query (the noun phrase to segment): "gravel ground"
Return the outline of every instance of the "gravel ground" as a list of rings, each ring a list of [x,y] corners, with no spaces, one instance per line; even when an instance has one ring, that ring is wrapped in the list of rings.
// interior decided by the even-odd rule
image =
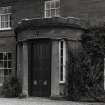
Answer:
[[[14,98],[0,98],[0,105],[105,105],[105,103],[95,103],[91,102],[93,103],[83,102],[78,102],[66,101],[62,101],[52,100],[43,98],[39,98],[35,97],[37,98],[28,98],[20,99],[16,98],[18,99]]]
[[[60,101],[47,99],[43,98],[39,98],[35,97],[37,98],[26,98],[22,99],[14,98],[0,98],[0,105],[105,105],[105,103],[94,103],[80,102],[65,101]]]

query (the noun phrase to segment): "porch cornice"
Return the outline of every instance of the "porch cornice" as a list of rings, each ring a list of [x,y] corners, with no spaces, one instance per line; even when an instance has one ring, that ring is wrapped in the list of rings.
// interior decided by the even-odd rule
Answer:
[[[24,19],[19,22],[18,23],[18,24],[14,29],[16,33],[18,33],[24,30],[29,29],[45,28],[54,28],[52,27],[56,28],[54,27],[59,28],[65,28],[63,27],[68,28],[72,28],[85,30],[86,28],[83,23],[82,21],[81,23],[81,20],[77,18],[71,17],[66,18],[60,17],[55,17],[51,18],[38,18],[28,19]]]

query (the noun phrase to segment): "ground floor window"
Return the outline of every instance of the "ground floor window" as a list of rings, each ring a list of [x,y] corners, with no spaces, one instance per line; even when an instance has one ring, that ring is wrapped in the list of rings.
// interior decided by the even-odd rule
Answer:
[[[0,85],[2,86],[3,83],[5,79],[6,79],[11,75],[12,67],[12,53],[6,52],[0,52]]]
[[[66,70],[66,44],[64,40],[60,40],[62,41],[59,41],[59,68],[60,74],[59,72],[60,76],[59,75],[60,78],[60,83],[65,83],[65,76],[66,72],[65,74]]]

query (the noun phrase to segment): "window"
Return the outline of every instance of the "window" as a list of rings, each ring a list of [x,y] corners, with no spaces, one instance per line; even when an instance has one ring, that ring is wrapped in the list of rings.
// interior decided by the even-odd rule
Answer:
[[[64,42],[63,40],[59,42],[59,67],[60,71],[59,69],[60,73],[59,74],[61,75],[59,76],[60,78],[60,83],[64,83],[66,78],[65,79],[66,73],[66,47],[65,40]]]
[[[12,54],[7,52],[3,52],[1,53],[0,51],[0,84],[2,87],[2,84],[6,78],[7,79],[11,74],[12,68]]]
[[[45,15],[44,13],[45,17],[46,18],[56,17],[60,16],[60,0],[51,0],[49,1],[45,1]]]
[[[11,16],[11,6],[7,6],[9,7],[0,7],[0,30],[6,30],[11,29],[11,20],[10,22],[11,18],[10,20]]]

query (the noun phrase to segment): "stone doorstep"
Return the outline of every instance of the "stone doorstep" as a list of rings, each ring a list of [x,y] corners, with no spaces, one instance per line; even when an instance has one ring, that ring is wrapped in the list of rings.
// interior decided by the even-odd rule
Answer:
[[[56,100],[67,101],[67,98],[64,96],[50,96],[49,99],[54,100]]]
[[[44,97],[40,97],[28,96],[21,96],[23,97],[18,97],[18,99],[24,99],[22,100],[26,99],[31,100],[31,99],[42,100],[47,100],[48,101],[55,100],[58,101],[56,100],[60,101],[58,100],[66,101],[67,100],[66,97],[62,96],[54,96]]]

